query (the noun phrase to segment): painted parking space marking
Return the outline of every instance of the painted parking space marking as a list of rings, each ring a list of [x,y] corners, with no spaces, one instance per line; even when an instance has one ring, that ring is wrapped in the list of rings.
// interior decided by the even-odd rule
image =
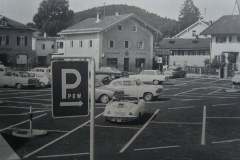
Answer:
[[[141,129],[139,129],[137,133],[125,144],[119,152],[119,153],[123,153],[134,141],[143,131],[150,123],[154,118],[160,111],[158,108],[154,113],[143,126]]]
[[[240,119],[240,117],[216,117],[213,116],[209,117],[205,117],[208,119]]]
[[[3,101],[9,102],[21,104],[24,104],[29,105],[30,104],[35,105],[39,105],[44,106],[47,104],[33,102],[27,102],[17,101],[9,100],[5,100]],[[48,104],[48,106],[49,106],[49,105]]]
[[[150,123],[155,124],[164,124],[177,125],[202,125],[202,123],[200,122],[163,122],[153,121]]]
[[[137,127],[129,127],[119,126],[107,125],[103,125],[95,124],[95,127],[106,128],[110,128],[123,129],[129,129],[138,130],[141,128]],[[85,125],[88,126],[90,125]]]
[[[239,104],[240,102],[236,102],[238,103],[231,103],[219,104],[211,105],[212,107],[225,106],[229,106]]]
[[[179,148],[182,146],[178,145],[174,145],[172,146],[165,146],[157,147],[143,148],[134,149],[134,151],[140,151],[153,150],[165,149],[174,148]]]
[[[24,124],[30,121],[28,120],[24,120],[24,121],[11,125],[2,129],[0,129],[0,132],[2,132],[12,128],[18,126],[22,124]],[[39,115],[33,118],[33,120],[35,120],[43,117],[47,115],[47,113],[46,113]]]
[[[0,108],[6,108],[19,109],[29,110],[30,108],[31,107],[17,106],[0,106]],[[46,107],[43,108],[42,106],[41,108],[36,107],[32,107],[33,110],[46,110],[50,108],[48,107],[44,108]]]
[[[216,144],[227,143],[240,142],[240,139],[230,139],[232,140],[228,140],[216,141],[212,142],[212,144]]]
[[[70,131],[59,137],[53,140],[39,148],[35,150],[30,153],[29,153],[24,156],[23,157],[23,158],[27,158],[37,153],[51,145],[61,140],[66,137],[75,132],[79,129],[87,125],[88,123],[89,125],[90,120],[87,121],[80,125]],[[103,112],[101,113],[96,116],[95,115],[95,119],[99,117],[103,114]]]
[[[218,89],[214,91],[208,93],[207,95],[211,95],[217,93],[223,89]]]
[[[197,106],[186,106],[182,107],[171,107],[167,109],[169,110],[175,110],[188,109],[195,108]]]
[[[58,130],[44,129],[40,129],[48,132],[64,133],[66,133],[70,131],[62,130]],[[12,128],[12,130],[26,131],[30,130],[28,129],[30,128]]]
[[[19,96],[19,92],[17,97],[8,97],[0,98],[1,99],[14,98],[32,98],[39,97],[50,96],[53,94],[41,94],[33,95],[23,96]],[[8,95],[8,94],[7,93],[7,95]]]
[[[51,155],[41,156],[37,156],[38,159],[51,158],[56,158],[65,157],[80,156],[87,155],[91,154],[88,152],[84,152],[86,153],[77,153],[65,154]]]

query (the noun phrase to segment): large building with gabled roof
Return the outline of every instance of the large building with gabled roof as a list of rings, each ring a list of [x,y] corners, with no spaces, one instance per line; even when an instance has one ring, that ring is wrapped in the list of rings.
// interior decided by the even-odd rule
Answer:
[[[120,15],[117,13],[112,16],[107,16],[100,18],[98,14],[96,18],[89,18],[78,23],[60,32],[59,34],[63,39],[64,45],[64,49],[61,51],[64,51],[63,56],[67,57],[71,56],[76,57],[94,57],[96,62],[96,69],[102,66],[108,66],[117,68],[123,71],[137,71],[141,69],[148,69],[152,68],[153,54],[153,48],[154,34],[161,34],[160,31],[144,21],[140,18],[133,14],[128,14]]]
[[[220,18],[216,21],[209,27],[200,34],[205,35],[211,35],[211,59],[217,58],[220,59],[224,55],[227,64],[231,63],[227,60],[231,59],[233,66],[229,67],[228,68],[229,71],[232,70],[240,70],[240,15],[225,15]],[[229,76],[228,72],[225,72],[225,77]],[[230,57],[232,58],[227,58]]]
[[[4,16],[0,15],[0,61],[5,65],[13,67],[29,67],[34,64],[35,59],[34,57],[34,53],[32,50],[32,34],[34,30],[23,24],[11,19]]]

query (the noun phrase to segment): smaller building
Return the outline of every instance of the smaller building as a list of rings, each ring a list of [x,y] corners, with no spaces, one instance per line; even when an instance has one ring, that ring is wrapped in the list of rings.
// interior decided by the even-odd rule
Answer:
[[[211,61],[215,58],[220,59],[225,56],[225,64],[226,62],[224,76],[227,77],[227,76],[231,76],[231,71],[238,70],[240,70],[240,15],[227,15],[223,16],[200,34],[205,35],[211,35]]]
[[[56,40],[57,42],[58,37],[49,37],[43,36],[45,37],[37,37],[36,40],[36,65],[39,66],[45,66],[45,67],[50,65],[51,56],[57,53],[57,45]]]
[[[176,66],[174,65],[185,67],[185,66],[202,67],[205,65],[205,60],[210,58],[210,39],[179,39],[168,38],[164,39],[160,42],[158,48],[159,46],[158,52],[161,55],[155,55],[158,56],[165,56],[168,61],[169,62],[165,63],[171,66]]]
[[[211,38],[207,35],[200,35],[200,33],[204,30],[209,27],[210,23],[206,21],[202,18],[200,18],[200,19],[188,27],[181,31],[177,34],[174,36],[172,37],[175,38],[187,39],[204,38]]]
[[[0,60],[4,65],[14,67],[29,67],[33,65],[34,63],[35,58],[35,54],[32,50],[32,34],[34,30],[25,25],[8,18],[0,15]]]

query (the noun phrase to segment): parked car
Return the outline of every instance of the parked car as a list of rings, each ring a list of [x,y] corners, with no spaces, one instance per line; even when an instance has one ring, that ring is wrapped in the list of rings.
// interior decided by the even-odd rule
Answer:
[[[184,78],[186,75],[186,71],[183,70],[182,67],[178,67],[174,68],[168,68],[164,73],[165,76],[169,78]]]
[[[30,73],[30,76],[35,78],[39,80],[40,84],[40,87],[44,88],[50,86],[51,86],[51,82],[50,77],[43,73],[34,72],[32,71],[27,72]]]
[[[131,75],[128,77],[132,78],[139,79],[143,82],[147,83],[151,83],[155,85],[161,84],[162,83],[166,81],[168,79],[165,76],[161,74],[159,70],[143,70],[143,71],[136,75]]]
[[[38,79],[31,77],[29,73],[25,72],[6,72],[5,74],[0,76],[0,86],[3,87],[15,87],[19,89],[20,89],[24,87],[39,87],[40,84]]]
[[[232,79],[232,83],[235,85],[240,85],[240,72],[236,72]]]
[[[120,78],[121,77],[126,76],[126,72],[122,72],[119,70],[115,68],[111,67],[102,67],[97,71],[96,72],[97,76],[99,74],[105,74],[110,75],[112,79]]]
[[[98,102],[106,104],[107,103],[112,99],[115,94],[115,91],[110,90],[102,88],[101,86],[105,85],[102,82],[98,81],[96,81],[95,86],[95,100]]]
[[[157,86],[153,85],[146,85],[142,83],[139,79],[131,78],[121,78],[113,80],[109,85],[107,85],[103,86],[104,89],[106,89],[114,91],[123,91],[125,95],[133,97],[144,97],[142,98],[146,101],[150,101],[155,97],[161,96],[160,95],[161,91],[162,93],[163,88],[161,85]]]
[[[98,81],[104,84],[105,85],[109,84],[112,80],[111,76],[106,74],[97,74],[95,77],[96,81]]]
[[[2,64],[0,64],[0,76],[5,74],[7,71],[7,67]]]
[[[142,119],[145,113],[146,114],[150,112],[150,111],[146,106],[145,101],[141,99],[139,99],[135,97],[122,97],[118,99],[115,99],[107,104],[105,108],[103,116],[106,118],[104,119],[114,122],[127,122],[135,120],[142,120]]]
[[[31,70],[31,71],[36,73],[45,74],[50,77],[51,75],[51,71],[50,67],[36,67],[32,69]]]

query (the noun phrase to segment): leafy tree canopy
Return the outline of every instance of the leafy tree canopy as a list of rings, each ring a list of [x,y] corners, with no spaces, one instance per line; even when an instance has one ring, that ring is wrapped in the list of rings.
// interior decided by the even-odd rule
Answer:
[[[199,9],[195,6],[192,0],[185,0],[185,1],[182,8],[180,12],[179,18],[179,22],[180,28],[181,30],[186,28],[197,21],[200,17],[200,13]]]
[[[72,22],[74,14],[74,12],[73,11],[69,9],[69,4],[67,0],[43,0],[41,3],[39,8],[38,9],[38,13],[35,14],[33,20],[35,23],[38,29],[39,29],[43,32],[45,32],[49,35],[52,36],[56,36],[57,33],[63,29],[64,29],[69,26]]]

